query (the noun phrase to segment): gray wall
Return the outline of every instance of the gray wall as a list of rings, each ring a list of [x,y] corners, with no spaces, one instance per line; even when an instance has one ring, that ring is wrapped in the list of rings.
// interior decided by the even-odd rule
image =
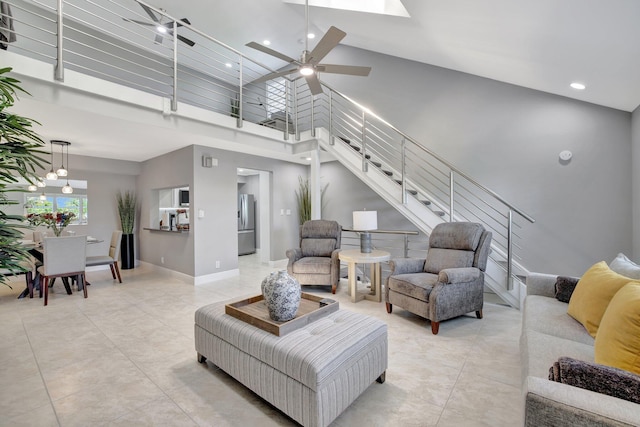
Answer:
[[[237,268],[237,168],[241,167],[272,172],[272,189],[271,260],[284,259],[285,250],[297,244],[298,238],[297,216],[295,212],[295,192],[299,175],[306,176],[308,167],[281,161],[200,146],[190,146],[144,162],[138,182],[138,192],[141,197],[141,223],[143,227],[158,228],[149,223],[149,213],[153,206],[148,200],[153,189],[190,186],[190,232],[182,234],[140,230],[140,260],[161,266],[160,258],[164,257],[164,267],[195,277],[219,273]],[[200,165],[203,154],[217,159],[219,165],[206,169]],[[293,214],[282,216],[278,213],[283,209],[290,209]],[[204,210],[204,218],[198,218],[198,210]],[[216,261],[220,261],[220,267],[216,268]]]
[[[67,228],[80,235],[85,234],[101,239],[102,243],[92,244],[87,247],[88,256],[107,254],[112,231],[121,229],[117,208],[116,195],[119,191],[136,190],[136,178],[140,171],[140,164],[135,162],[94,158],[90,157],[70,155],[68,166],[70,179],[87,180],[88,209],[89,219],[87,225],[74,225]],[[59,157],[55,156],[54,165],[59,166]],[[46,174],[47,170],[40,171],[42,175]],[[135,228],[139,230],[139,221]],[[23,214],[21,208],[18,214]],[[71,145],[70,152],[74,151]]]
[[[186,186],[195,190],[193,174],[193,146],[189,146],[141,163],[141,171],[137,185],[137,191],[140,202],[140,218],[138,230],[139,245],[140,249],[138,255],[140,260],[154,264],[189,275],[194,276],[195,267],[194,258],[194,239],[195,229],[187,233],[175,233],[145,230],[143,228],[159,229],[159,224],[151,224],[152,210],[157,211],[157,201],[152,198],[155,190],[181,187]],[[196,198],[195,191],[190,191],[190,214],[194,213],[191,200]],[[164,257],[164,264],[160,261]]]
[[[632,119],[632,191],[633,195],[632,199],[633,205],[632,215],[633,221],[633,257],[637,262],[640,258],[640,106],[633,112]]]
[[[323,80],[365,105],[439,154],[483,184],[535,218],[537,222],[519,231],[523,238],[522,262],[529,270],[581,275],[593,263],[602,260],[610,261],[619,252],[632,253],[631,177],[631,114],[449,70],[345,46],[338,46],[327,58],[326,62],[373,66],[369,78],[322,75]],[[557,155],[566,148],[575,154],[570,164],[561,165]]]

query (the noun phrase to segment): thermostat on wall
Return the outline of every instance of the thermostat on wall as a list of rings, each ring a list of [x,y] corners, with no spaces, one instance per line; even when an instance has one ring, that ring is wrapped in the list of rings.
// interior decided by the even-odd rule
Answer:
[[[560,152],[559,156],[561,160],[566,161],[570,160],[572,158],[572,154],[571,151],[565,150],[561,152]]]

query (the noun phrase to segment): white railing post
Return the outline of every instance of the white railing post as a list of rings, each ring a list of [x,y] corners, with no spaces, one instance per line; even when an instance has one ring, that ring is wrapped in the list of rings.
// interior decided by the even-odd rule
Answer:
[[[329,101],[328,99],[329,104],[328,108],[329,120],[329,143],[330,145],[334,145],[335,143],[333,135],[333,91],[330,91],[329,94]]]
[[[362,113],[362,130],[361,134],[362,142],[361,140],[362,148],[362,171],[364,172],[368,172],[368,164],[366,158],[366,113],[364,110]]]
[[[512,273],[513,254],[512,241],[512,232],[513,212],[510,208],[508,213],[507,236],[507,290],[511,290],[513,286]]]
[[[298,120],[298,115],[299,105],[298,107],[299,102],[298,97],[298,85],[297,80],[294,80],[293,92],[294,108],[294,121],[295,137],[296,141],[300,141],[300,134]]]
[[[290,111],[291,107],[290,106],[291,102],[290,97],[290,86],[289,88],[290,81],[285,79],[285,121],[284,140],[288,142],[289,136],[289,125]]]
[[[58,0],[57,9],[58,7],[57,14],[57,54],[55,70],[54,75],[55,80],[60,81],[64,81],[63,43],[64,40],[63,35],[63,6],[64,0]]]
[[[238,102],[238,114],[236,128],[243,128],[243,91],[243,75],[244,77],[243,70],[244,65],[243,62],[243,58],[241,55],[239,58],[239,79]]]
[[[406,141],[404,137],[401,142],[401,182],[402,200],[402,204],[406,205],[408,201],[407,191],[406,184]]]
[[[178,53],[177,22],[173,20],[173,84],[173,89],[171,105],[171,109],[174,113],[178,108]]]
[[[450,172],[450,195],[449,193],[450,199],[450,215],[449,222],[453,222],[454,220],[454,194],[455,190],[454,186],[454,182],[455,178],[453,169]]]
[[[311,133],[311,137],[314,138],[316,137],[315,120],[315,97],[312,93],[310,96],[311,101],[310,110],[311,117],[310,119]]]

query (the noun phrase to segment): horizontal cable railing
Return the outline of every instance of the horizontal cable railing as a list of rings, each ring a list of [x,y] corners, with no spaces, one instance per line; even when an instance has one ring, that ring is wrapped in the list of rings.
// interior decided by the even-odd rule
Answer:
[[[413,197],[444,220],[481,222],[493,232],[494,242],[492,257],[505,266],[509,286],[513,277],[513,264],[521,247],[519,230],[534,219],[470,177],[417,141],[348,97],[323,84],[324,93],[316,96],[310,93],[305,81],[299,78],[280,78],[255,84],[256,79],[276,71],[217,40],[193,26],[141,0],[11,0],[4,2],[10,5],[17,40],[9,45],[9,50],[55,65],[55,78],[63,81],[66,68],[166,98],[172,111],[177,111],[180,103],[190,105],[235,118],[239,128],[246,121],[281,130],[285,140],[300,140],[302,132],[310,132],[314,137],[317,127],[329,130],[330,143],[347,144],[362,157],[362,169],[378,168],[402,190],[397,202],[406,205],[408,198]]]

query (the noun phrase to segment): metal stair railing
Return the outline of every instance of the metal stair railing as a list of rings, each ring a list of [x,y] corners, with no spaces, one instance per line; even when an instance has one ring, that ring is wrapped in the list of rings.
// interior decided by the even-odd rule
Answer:
[[[318,128],[328,129],[330,144],[347,144],[361,157],[362,171],[379,168],[402,189],[398,203],[406,205],[409,198],[414,198],[447,221],[480,221],[495,234],[492,257],[505,266],[508,290],[515,276],[513,266],[519,262],[519,230],[534,219],[439,156],[430,149],[347,96],[324,84],[325,94],[312,96],[303,80],[283,78],[255,85],[254,80],[275,70],[247,56],[200,30],[141,0],[7,0],[12,9],[17,41],[9,44],[8,50],[55,65],[54,79],[63,81],[66,68],[162,97],[166,101],[162,114],[178,112],[182,104],[229,116],[236,127],[241,128],[246,121],[282,130],[282,138],[299,140],[306,131],[314,138]],[[172,32],[163,34],[161,43],[154,42],[158,33],[155,27],[135,24],[130,19],[154,23],[139,5],[145,5],[164,22],[173,22]],[[191,48],[171,34],[178,34],[195,42]]]

